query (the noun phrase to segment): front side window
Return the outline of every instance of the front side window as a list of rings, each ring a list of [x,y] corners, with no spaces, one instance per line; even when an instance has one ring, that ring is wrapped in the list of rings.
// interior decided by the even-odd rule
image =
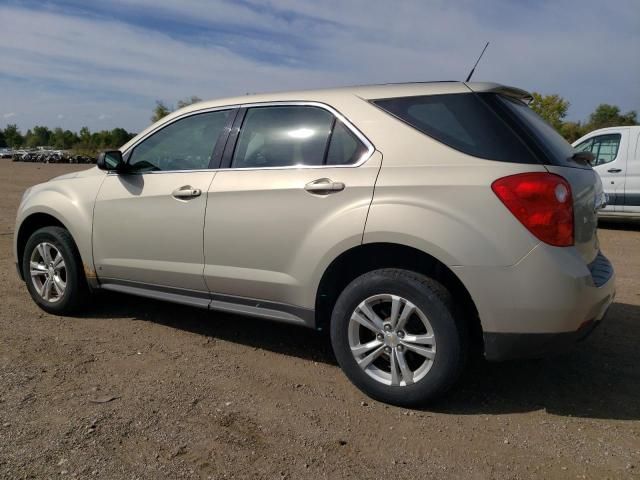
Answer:
[[[167,171],[204,169],[208,168],[215,145],[220,135],[227,123],[230,111],[224,110],[197,114],[175,121],[144,140],[134,148],[128,161],[131,170],[140,172],[151,171]]]
[[[604,135],[596,136],[589,140],[589,149],[594,156],[594,165],[600,165],[609,163],[616,159],[621,139],[621,134],[606,134]]]

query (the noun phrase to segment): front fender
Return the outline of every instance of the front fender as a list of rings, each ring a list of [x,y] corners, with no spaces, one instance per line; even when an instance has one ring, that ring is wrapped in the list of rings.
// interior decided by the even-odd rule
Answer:
[[[76,244],[88,279],[95,278],[92,249],[92,230],[93,210],[98,191],[105,177],[104,175],[89,175],[80,177],[56,179],[33,187],[28,191],[22,201],[17,213],[14,240],[14,256],[17,263],[19,259],[19,247],[20,231],[27,219],[35,214],[45,214],[55,218],[70,232]]]

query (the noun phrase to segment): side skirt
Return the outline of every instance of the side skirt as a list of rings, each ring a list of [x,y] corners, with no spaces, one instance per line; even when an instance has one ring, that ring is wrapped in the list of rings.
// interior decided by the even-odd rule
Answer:
[[[314,310],[281,303],[228,295],[197,291],[143,283],[106,278],[100,278],[100,288],[106,290],[175,303],[211,310],[249,316],[308,327],[315,328],[315,314]]]

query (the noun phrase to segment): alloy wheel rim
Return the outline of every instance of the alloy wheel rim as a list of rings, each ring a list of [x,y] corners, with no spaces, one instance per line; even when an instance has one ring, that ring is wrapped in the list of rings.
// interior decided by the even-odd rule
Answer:
[[[31,281],[38,295],[46,301],[52,303],[58,302],[63,296],[66,289],[67,281],[67,271],[65,261],[61,253],[57,247],[50,243],[46,242],[42,242],[37,245],[32,252],[30,260],[30,273]]]
[[[426,315],[414,304],[401,296],[390,294],[378,294],[365,299],[356,307],[349,320],[348,337],[351,352],[358,365],[368,376],[385,385],[402,387],[417,383],[426,376],[433,364],[436,354],[436,340],[433,329]]]

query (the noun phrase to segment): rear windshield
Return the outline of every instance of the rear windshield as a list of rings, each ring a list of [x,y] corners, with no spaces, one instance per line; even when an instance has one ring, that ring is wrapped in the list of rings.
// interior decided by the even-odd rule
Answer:
[[[573,148],[557,131],[530,108],[518,100],[500,95],[490,94],[479,94],[486,98],[487,102],[495,108],[498,113],[505,115],[507,121],[513,122],[512,126],[515,130],[519,131],[524,140],[536,153],[543,163],[561,166],[583,167],[588,168],[590,166],[576,164],[571,158],[575,152]]]
[[[391,98],[376,100],[373,103],[423,133],[457,150],[477,157],[505,162],[524,163],[565,164],[573,153],[572,147],[543,120],[521,101],[493,93],[471,93]]]

